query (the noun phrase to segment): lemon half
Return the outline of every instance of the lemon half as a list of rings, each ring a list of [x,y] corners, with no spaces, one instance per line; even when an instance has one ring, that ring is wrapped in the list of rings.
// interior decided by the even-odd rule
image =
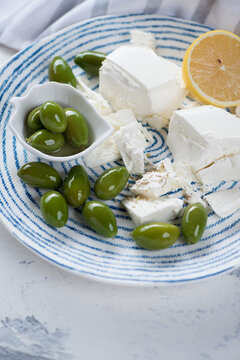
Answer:
[[[206,33],[197,38],[190,46],[186,52],[183,61],[182,69],[183,79],[188,90],[197,100],[205,104],[211,104],[220,107],[240,106],[240,37],[230,32],[222,30],[214,30]]]

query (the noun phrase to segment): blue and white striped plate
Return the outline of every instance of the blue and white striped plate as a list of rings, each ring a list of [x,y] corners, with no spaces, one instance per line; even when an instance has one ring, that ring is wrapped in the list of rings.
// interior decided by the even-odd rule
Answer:
[[[203,237],[199,243],[191,246],[185,245],[181,239],[170,249],[152,252],[138,248],[131,238],[133,225],[120,203],[122,195],[118,196],[116,200],[107,202],[116,215],[119,227],[118,236],[114,239],[107,239],[99,236],[88,228],[82,220],[81,212],[71,209],[66,227],[58,229],[48,226],[42,218],[39,207],[39,202],[42,190],[24,185],[17,177],[17,171],[24,163],[37,160],[34,156],[26,152],[16,141],[7,126],[13,109],[9,102],[11,97],[24,95],[32,85],[48,81],[48,66],[51,58],[56,55],[62,56],[70,63],[76,75],[81,76],[83,72],[72,62],[77,52],[91,49],[108,53],[120,45],[129,41],[129,31],[136,28],[151,32],[155,35],[158,47],[162,55],[180,64],[186,49],[193,40],[201,34],[209,30],[206,26],[191,22],[165,16],[145,15],[124,15],[96,18],[77,24],[27,48],[19,53],[0,69],[0,172],[0,215],[3,222],[12,234],[22,243],[34,251],[55,264],[78,274],[103,281],[125,284],[149,284],[176,283],[209,277],[225,271],[240,263],[240,225],[239,212],[222,220],[212,213],[209,214],[208,225]],[[166,138],[166,128],[160,133],[149,128],[153,135],[154,141],[147,150],[154,162],[171,156],[165,142]],[[114,164],[108,164],[98,169],[89,169],[88,171],[92,186],[99,173]],[[69,163],[53,164],[64,176],[76,162]],[[236,182],[219,184],[218,189],[240,186]],[[97,80],[89,78],[92,88],[97,88]]]

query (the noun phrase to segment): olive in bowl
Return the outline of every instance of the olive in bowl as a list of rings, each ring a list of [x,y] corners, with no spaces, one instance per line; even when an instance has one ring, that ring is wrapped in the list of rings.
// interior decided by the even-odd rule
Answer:
[[[93,106],[84,96],[81,92],[70,85],[53,82],[51,82],[33,86],[25,96],[12,98],[11,101],[15,108],[9,122],[9,126],[12,132],[24,148],[38,157],[50,161],[57,161],[61,162],[75,160],[80,158],[90,152],[110,135],[112,134],[113,129],[101,115],[97,112]],[[48,152],[44,152],[32,146],[26,139],[28,139],[33,135],[33,131],[28,131],[27,122],[28,115],[32,110],[44,104],[46,102],[54,102],[61,106],[64,109],[74,109],[86,119],[88,131],[88,143],[86,148],[86,146],[78,148],[71,145],[67,144],[65,149],[58,151]],[[43,128],[36,131],[46,130],[53,134],[59,134],[64,137],[65,144],[66,135],[66,130],[62,133],[57,133],[46,129],[43,123]],[[41,110],[40,112],[40,120],[41,118]]]

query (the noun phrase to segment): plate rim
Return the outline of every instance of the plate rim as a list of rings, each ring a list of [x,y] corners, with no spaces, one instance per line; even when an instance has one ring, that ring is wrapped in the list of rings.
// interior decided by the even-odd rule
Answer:
[[[146,280],[137,282],[136,280],[129,280],[111,279],[105,278],[87,273],[73,268],[63,263],[58,262],[37,250],[32,247],[24,241],[19,238],[15,233],[10,230],[8,226],[3,219],[0,218],[0,222],[11,235],[19,243],[29,250],[38,257],[54,267],[54,266],[66,272],[75,276],[81,277],[87,280],[90,280],[109,285],[123,286],[130,287],[168,287],[186,285],[202,281],[210,280],[213,277],[219,277],[234,270],[238,267],[237,265],[229,267],[229,268],[216,272],[210,274],[189,279],[177,280],[159,280],[155,281],[151,280],[148,283]]]

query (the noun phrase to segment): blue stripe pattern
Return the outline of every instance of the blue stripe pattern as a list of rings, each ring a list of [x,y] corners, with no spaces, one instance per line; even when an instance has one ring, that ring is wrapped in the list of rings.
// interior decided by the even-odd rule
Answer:
[[[208,27],[188,21],[162,16],[140,14],[136,15],[110,16],[97,18],[74,25],[43,41],[36,43],[17,54],[0,69],[0,102],[1,106],[0,117],[1,154],[0,173],[0,212],[2,221],[16,238],[30,249],[57,265],[76,273],[99,280],[121,283],[152,284],[173,283],[200,279],[218,274],[228,270],[239,263],[240,243],[239,245],[240,219],[237,213],[221,220],[212,213],[209,214],[207,230],[199,243],[193,246],[186,246],[181,238],[172,248],[159,252],[150,252],[139,248],[130,237],[133,225],[120,202],[124,198],[121,194],[113,201],[106,202],[116,215],[119,227],[119,233],[115,239],[106,239],[92,232],[83,221],[80,209],[76,210],[70,209],[69,218],[66,227],[59,229],[53,228],[45,223],[40,213],[39,202],[44,190],[29,187],[17,178],[16,172],[23,163],[30,161],[40,161],[20,146],[10,132],[7,125],[13,109],[9,102],[11,97],[24,95],[32,84],[48,82],[47,74],[49,61],[56,54],[62,56],[69,62],[77,76],[85,75],[73,62],[74,56],[78,51],[90,49],[108,53],[118,46],[129,41],[129,31],[136,28],[151,32],[155,35],[158,49],[161,55],[177,63],[181,63],[185,50],[196,37],[209,29]],[[154,164],[165,158],[173,159],[166,145],[167,130],[163,129],[160,133],[153,129],[146,127],[153,134],[153,141],[146,150]],[[88,172],[92,187],[100,173],[114,164],[122,165],[121,160],[114,163],[108,163],[96,169],[89,168]],[[52,164],[64,177],[72,166],[79,162],[78,161]],[[209,190],[211,192],[239,186],[237,182],[224,182]],[[95,78],[88,77],[92,89],[97,89],[98,85]],[[182,191],[179,189],[169,195],[182,197]],[[130,191],[126,189],[123,194],[128,195]],[[91,199],[95,198],[91,192]]]

